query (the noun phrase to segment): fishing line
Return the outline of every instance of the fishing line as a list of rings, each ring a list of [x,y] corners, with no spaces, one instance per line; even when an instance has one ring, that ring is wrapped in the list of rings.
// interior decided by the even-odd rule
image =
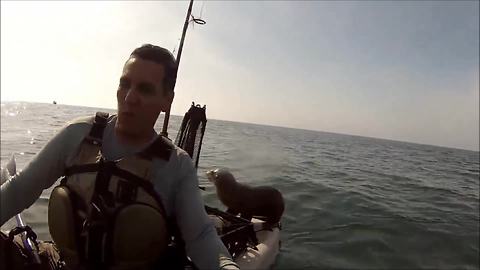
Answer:
[[[202,1],[202,5],[200,13],[200,18],[202,18],[203,11],[205,3],[205,1]]]

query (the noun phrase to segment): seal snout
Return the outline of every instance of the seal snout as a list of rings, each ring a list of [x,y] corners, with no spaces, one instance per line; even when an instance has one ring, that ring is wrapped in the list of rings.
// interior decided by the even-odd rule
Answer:
[[[217,180],[227,177],[233,178],[233,176],[228,170],[219,168],[215,168],[217,169],[208,170],[206,173],[206,175],[209,181],[215,184],[217,183]]]
[[[210,182],[214,183],[216,178],[216,174],[215,171],[219,169],[211,169],[213,170],[208,170],[206,173],[207,178]]]

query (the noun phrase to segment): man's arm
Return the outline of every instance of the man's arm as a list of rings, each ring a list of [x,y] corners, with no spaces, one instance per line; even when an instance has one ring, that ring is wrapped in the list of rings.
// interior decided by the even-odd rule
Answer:
[[[175,207],[175,214],[179,228],[185,243],[186,252],[198,269],[238,269],[238,267],[232,260],[231,256],[218,235],[214,226],[207,214],[205,210],[204,203],[198,187],[198,179],[196,171],[189,157],[186,153],[185,155],[179,157],[181,161],[180,171],[182,176],[179,180],[180,182],[176,190]]]
[[[82,140],[88,130],[86,127],[87,123],[68,125],[61,129],[42,149],[26,167],[19,173],[8,181],[2,184],[0,190],[0,223],[2,225],[12,217],[32,205],[40,196],[43,190],[54,184],[59,177],[63,175],[65,168],[65,162],[71,153]]]

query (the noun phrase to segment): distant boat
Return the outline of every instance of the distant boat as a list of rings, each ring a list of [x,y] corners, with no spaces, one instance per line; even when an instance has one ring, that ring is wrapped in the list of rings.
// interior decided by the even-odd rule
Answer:
[[[53,101],[53,104],[57,104],[57,102],[55,101]]]

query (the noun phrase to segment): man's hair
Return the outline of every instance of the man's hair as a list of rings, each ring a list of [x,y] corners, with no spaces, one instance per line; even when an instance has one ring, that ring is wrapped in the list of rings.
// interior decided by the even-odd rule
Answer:
[[[175,59],[172,53],[166,49],[155,45],[149,44],[144,44],[137,48],[130,54],[130,58],[135,57],[155,62],[155,63],[163,65],[165,70],[165,74],[163,82],[163,85],[166,92],[165,93],[171,92],[173,93],[176,80],[176,75],[177,67]]]

